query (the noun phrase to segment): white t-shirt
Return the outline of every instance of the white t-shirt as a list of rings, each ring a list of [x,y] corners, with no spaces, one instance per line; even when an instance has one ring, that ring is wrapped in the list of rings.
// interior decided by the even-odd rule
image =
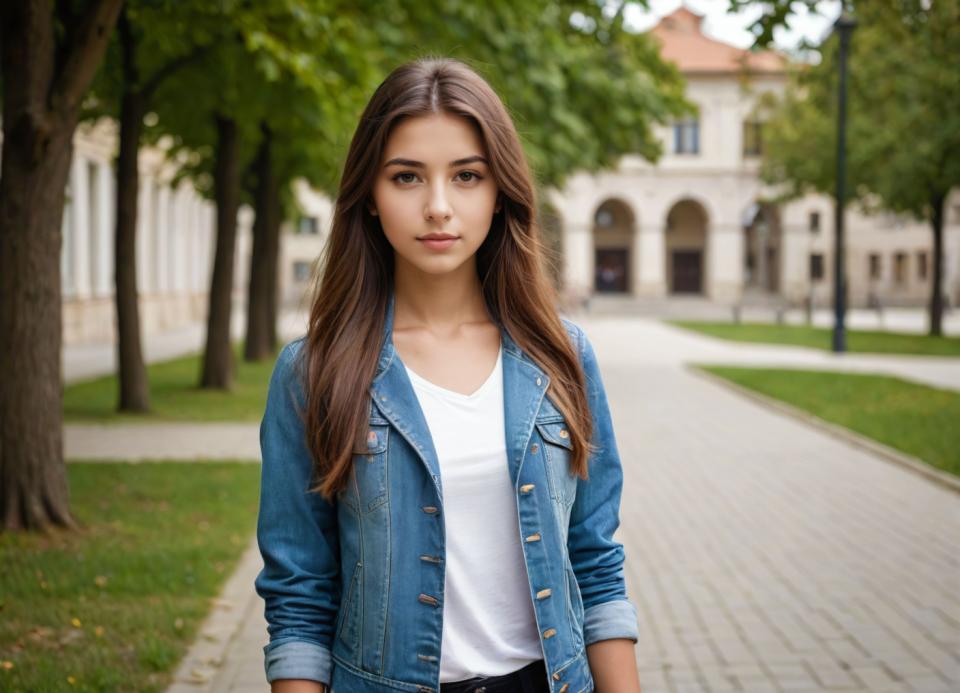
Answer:
[[[476,392],[466,395],[440,387],[405,367],[426,419],[439,460],[446,538],[446,561],[440,670],[440,683],[482,676],[496,676],[514,671],[543,657],[521,545],[515,492],[508,471],[503,404],[502,345],[493,371]]]

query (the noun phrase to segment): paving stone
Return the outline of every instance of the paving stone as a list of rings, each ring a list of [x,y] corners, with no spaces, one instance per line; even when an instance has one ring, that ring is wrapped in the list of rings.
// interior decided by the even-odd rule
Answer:
[[[960,596],[956,576],[960,560],[960,496],[911,472],[687,371],[684,362],[725,357],[729,362],[770,363],[772,353],[780,364],[867,367],[902,373],[916,367],[917,380],[960,383],[960,359],[923,362],[905,357],[878,359],[812,358],[809,350],[767,349],[761,345],[737,345],[704,338],[644,318],[579,318],[599,357],[625,473],[619,539],[625,546],[628,593],[640,611],[641,640],[636,649],[644,693],[685,690],[752,693],[818,690],[833,693],[943,693],[960,691]],[[262,647],[267,638],[261,608],[254,609],[231,644],[215,692],[258,690],[262,675]]]

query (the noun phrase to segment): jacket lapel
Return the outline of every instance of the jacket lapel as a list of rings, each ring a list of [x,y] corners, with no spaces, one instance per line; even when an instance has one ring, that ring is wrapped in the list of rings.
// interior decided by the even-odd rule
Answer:
[[[442,489],[438,456],[418,399],[403,365],[398,357],[392,339],[394,311],[394,293],[391,289],[389,295],[381,349],[376,373],[368,391],[376,407],[414,449],[432,480],[442,504]],[[501,328],[503,355],[502,361],[505,437],[510,477],[516,489],[525,450],[550,379],[516,344],[505,329]]]

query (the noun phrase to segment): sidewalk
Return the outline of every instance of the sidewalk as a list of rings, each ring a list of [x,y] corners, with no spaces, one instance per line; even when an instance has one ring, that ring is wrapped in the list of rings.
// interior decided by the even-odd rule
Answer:
[[[806,691],[946,693],[960,689],[960,498],[954,493],[873,454],[778,413],[685,370],[686,361],[715,361],[719,356],[749,364],[772,353],[784,363],[816,364],[831,357],[802,349],[766,348],[721,342],[645,319],[574,317],[588,332],[601,363],[625,475],[618,539],[625,545],[628,592],[638,608],[642,636],[636,650],[644,693]],[[267,692],[260,651],[267,639],[261,603],[251,587],[261,559],[252,545],[227,591],[229,608],[216,608],[178,673],[172,692]],[[923,381],[959,383],[955,365],[946,360],[928,371],[900,358],[883,357],[874,364]],[[861,359],[844,357],[838,363],[860,369]]]
[[[653,319],[639,318],[574,316],[574,320],[591,326],[590,335],[608,344],[607,358],[616,363],[658,364],[699,363],[764,367],[802,368],[886,374],[941,388],[960,390],[960,357],[844,353],[840,354],[806,347],[736,342],[704,335]]]
[[[64,383],[69,383],[115,373],[117,366],[116,344],[108,343],[65,345],[62,351],[62,360]],[[206,333],[206,324],[196,323],[185,327],[152,335],[142,340],[145,362],[150,363],[166,360],[193,353],[200,353],[204,345]],[[307,314],[287,311],[281,313],[278,328],[278,340],[287,341],[306,333]],[[235,306],[231,314],[231,335],[235,341],[244,338],[246,314],[242,307]]]

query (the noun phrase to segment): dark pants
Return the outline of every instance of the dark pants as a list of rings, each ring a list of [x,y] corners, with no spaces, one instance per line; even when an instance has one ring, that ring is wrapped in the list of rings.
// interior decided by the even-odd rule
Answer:
[[[478,677],[461,681],[441,683],[441,693],[551,693],[543,660],[538,660],[518,670],[504,675],[492,677]]]

